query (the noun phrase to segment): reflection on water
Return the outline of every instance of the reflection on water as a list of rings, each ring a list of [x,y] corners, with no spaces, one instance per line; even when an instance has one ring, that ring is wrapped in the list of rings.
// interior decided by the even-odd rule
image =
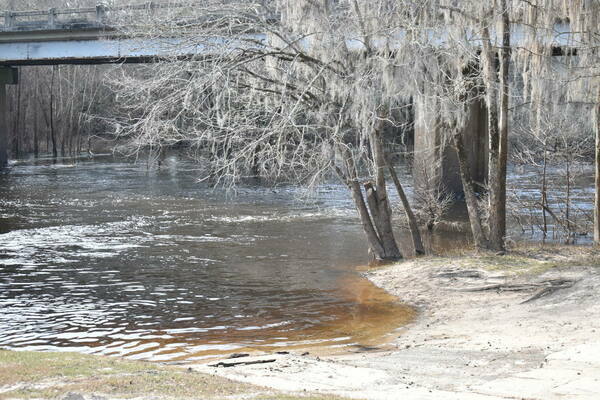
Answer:
[[[0,254],[0,347],[42,350],[70,350],[154,360],[191,360],[244,349],[267,349],[313,345],[337,346],[370,343],[408,321],[412,312],[358,276],[354,267],[367,262],[364,239],[352,205],[343,186],[325,185],[309,203],[298,201],[299,189],[289,188],[242,187],[234,197],[199,184],[193,165],[170,157],[160,170],[147,170],[145,166],[107,159],[66,164],[19,164],[0,178],[1,217]]]

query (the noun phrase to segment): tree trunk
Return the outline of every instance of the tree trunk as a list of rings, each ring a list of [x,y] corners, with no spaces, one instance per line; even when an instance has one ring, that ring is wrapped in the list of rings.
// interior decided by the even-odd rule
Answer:
[[[373,188],[375,203],[371,210],[373,215],[377,218],[373,218],[379,231],[379,235],[385,251],[385,260],[395,261],[401,259],[402,255],[399,249],[394,235],[392,221],[392,214],[387,189],[385,177],[385,172],[387,164],[383,144],[382,136],[381,132],[382,128],[382,121],[378,121],[370,134],[370,145],[372,153],[375,170],[375,187]],[[367,197],[369,200],[369,192],[367,189]]]
[[[467,206],[470,224],[475,245],[479,249],[487,249],[489,245],[482,226],[480,213],[468,162],[468,156],[464,146],[460,131],[452,132],[453,143],[456,150],[459,163],[459,169]]]
[[[13,134],[14,145],[13,149],[14,157],[19,158],[21,153],[20,142],[20,136],[21,136],[19,131],[20,127],[21,111],[21,89],[22,85],[20,83],[17,85],[16,114],[14,123]]]
[[[497,214],[499,209],[498,204],[500,200],[498,195],[499,191],[499,152],[500,142],[498,106],[498,88],[497,57],[491,45],[489,30],[486,28],[483,29],[483,47],[482,56],[485,61],[484,79],[485,83],[488,118],[489,150],[488,175],[489,220],[490,230],[498,232],[498,228],[494,225],[499,219]],[[462,185],[465,186],[464,180]]]
[[[340,152],[344,161],[344,170],[334,165],[335,171],[349,189],[351,193],[361,221],[362,226],[367,238],[372,263],[379,264],[396,261],[402,258],[393,234],[391,223],[391,210],[387,196],[385,191],[383,195],[373,183],[365,183],[366,201],[359,181],[354,161],[349,150],[340,146]]]
[[[424,255],[425,251],[422,240],[417,221],[397,174],[391,163],[386,159],[387,165],[401,201],[408,221],[415,253],[417,255]]]
[[[509,80],[510,48],[511,44],[510,37],[510,22],[507,5],[507,0],[501,0],[500,5],[502,13],[502,47],[499,52],[500,66],[500,72],[499,81],[500,85],[499,128],[499,149],[498,153],[497,182],[494,205],[495,209],[493,213],[495,219],[490,222],[490,244],[493,249],[498,250],[504,250],[504,241],[506,234],[506,186],[508,151],[508,124],[510,84]]]
[[[595,129],[596,133],[595,150],[595,192],[594,215],[594,241],[595,245],[600,245],[600,85],[598,91],[595,118]]]
[[[365,202],[352,156],[346,148],[341,148],[340,152],[344,161],[344,171],[335,166],[335,170],[341,180],[346,184],[350,191],[359,215],[363,229],[366,235],[369,248],[369,253],[374,262],[382,262],[385,258],[385,251],[382,243],[376,231],[369,211]]]
[[[498,53],[493,49],[488,27],[483,28],[483,48],[482,55],[485,61],[485,69],[484,73],[488,108],[489,147],[488,183],[489,189],[489,212],[490,248],[497,250],[504,250],[504,238],[506,234],[506,178],[507,162],[509,87],[510,35],[510,22],[506,0],[500,0],[502,43],[502,47]]]
[[[382,243],[376,231],[363,196],[359,181],[353,180],[349,185],[355,205],[359,214],[360,219],[369,244],[369,251],[371,256],[375,262],[383,262],[386,258],[386,253]]]
[[[542,212],[543,234],[544,242],[547,237],[548,230],[547,217],[547,213],[546,208],[548,208],[547,183],[547,166],[548,162],[547,157],[548,157],[547,152],[547,143],[545,139],[543,144],[544,148],[542,178],[541,196]]]
[[[39,157],[39,148],[38,127],[38,117],[34,107],[33,112],[33,145],[35,159]]]
[[[573,233],[574,229],[570,220],[571,198],[571,163],[572,161],[571,156],[567,151],[565,158],[566,188],[565,211],[565,223],[566,227],[567,237],[565,244],[572,244]]]
[[[49,121],[50,135],[51,137],[53,158],[57,158],[58,155],[57,150],[57,146],[55,130],[54,121],[54,90],[55,72],[55,68],[53,65],[52,69],[50,90]]]

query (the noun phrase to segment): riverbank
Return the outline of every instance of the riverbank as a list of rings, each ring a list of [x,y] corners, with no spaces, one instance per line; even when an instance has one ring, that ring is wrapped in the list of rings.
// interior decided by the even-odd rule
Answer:
[[[585,247],[533,247],[518,248],[507,255],[463,255],[413,260],[365,273],[369,279],[420,312],[412,324],[399,330],[397,339],[387,347],[359,349],[352,354],[324,357],[288,355],[279,356],[274,362],[224,368],[198,366],[194,368],[207,373],[282,390],[308,390],[366,399],[522,399],[600,399],[600,251]]]
[[[368,399],[454,399],[458,400],[531,399],[600,399],[600,252],[591,248],[577,247],[529,247],[513,250],[507,255],[461,255],[423,258],[365,272],[365,277],[419,311],[412,324],[399,329],[393,342],[372,346],[356,346],[349,354],[325,355],[314,351],[235,358],[198,365],[172,366],[66,353],[40,353],[0,351],[0,398],[91,400],[131,398],[142,399],[172,398],[293,400],[298,399],[328,400],[342,397]]]

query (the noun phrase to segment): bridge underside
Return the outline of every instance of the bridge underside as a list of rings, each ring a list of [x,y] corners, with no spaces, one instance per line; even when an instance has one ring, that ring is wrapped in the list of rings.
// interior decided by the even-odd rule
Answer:
[[[17,33],[0,33],[0,66],[59,65],[74,64],[85,65],[119,63],[148,63],[162,57],[178,58],[189,58],[202,53],[202,45],[183,45],[181,39],[154,39],[128,38],[118,37],[104,31],[87,30],[74,34],[68,31],[62,32],[53,31],[49,32],[43,32],[37,31],[29,34]],[[39,40],[44,37],[44,41]]]

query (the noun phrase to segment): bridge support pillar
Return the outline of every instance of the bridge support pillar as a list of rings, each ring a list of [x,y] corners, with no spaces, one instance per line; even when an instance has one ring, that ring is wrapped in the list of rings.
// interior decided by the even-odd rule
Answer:
[[[415,99],[415,124],[414,169],[415,189],[422,191],[428,191],[435,194],[447,193],[459,199],[464,196],[456,152],[451,143],[451,139],[439,120],[435,105],[423,98]],[[469,164],[473,181],[484,184],[487,180],[488,166],[488,135],[487,110],[484,101],[480,100],[471,105],[467,123],[463,135],[464,144],[469,156]]]
[[[9,136],[7,120],[7,106],[6,85],[18,83],[18,71],[16,68],[4,67],[0,67],[0,168],[6,167],[8,163],[8,148]]]

